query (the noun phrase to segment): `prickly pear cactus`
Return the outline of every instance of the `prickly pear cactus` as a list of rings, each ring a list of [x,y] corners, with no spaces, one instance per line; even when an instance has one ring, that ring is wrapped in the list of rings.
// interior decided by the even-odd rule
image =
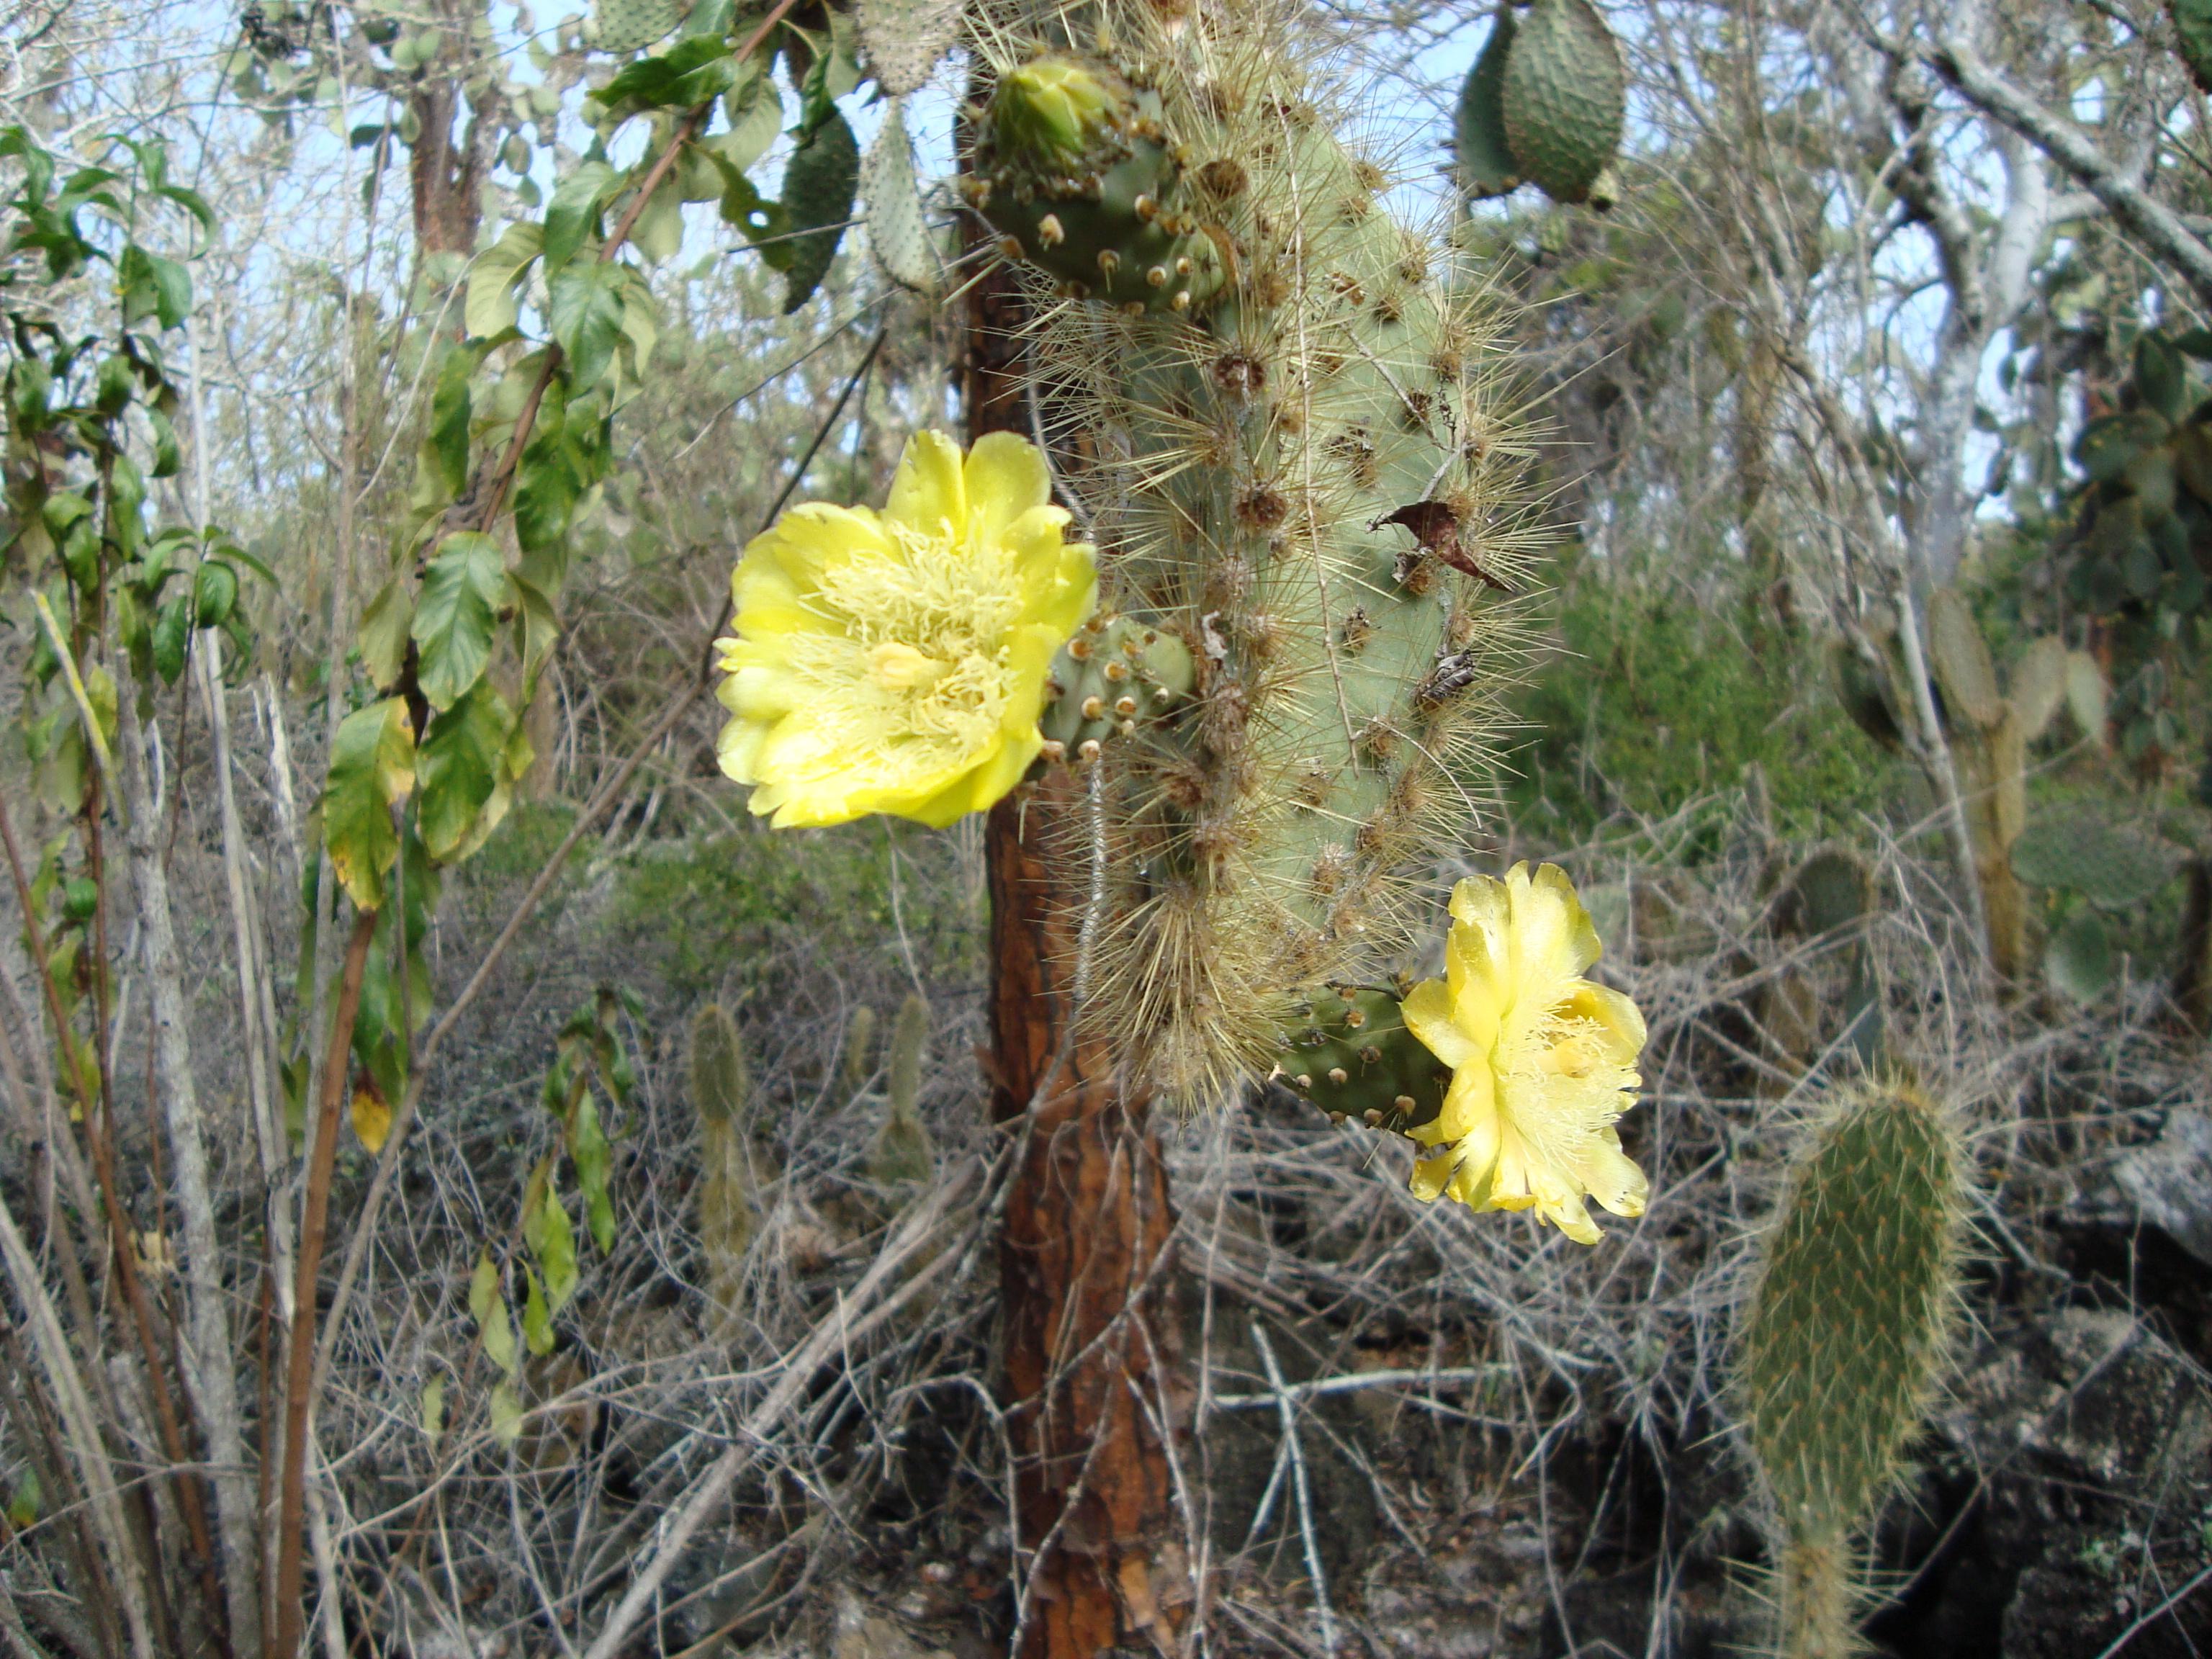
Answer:
[[[1784,1652],[1793,1659],[1827,1659],[1858,1650],[1851,1623],[1859,1595],[1855,1538],[1889,1490],[1940,1376],[1958,1295],[1966,1168],[1955,1124],[1943,1109],[1902,1083],[1885,1083],[1845,1092],[1815,1126],[1763,1249],[1756,1292],[1742,1332],[1740,1372],[1752,1448],[1775,1500],[1784,1535],[1778,1572]]]
[[[1300,6],[1268,1],[1168,16],[1145,0],[1108,0],[1034,33],[1004,27],[980,40],[996,90],[981,109],[969,198],[1034,283],[1033,405],[1088,537],[1102,547],[1109,613],[1072,648],[1046,733],[1091,782],[1089,1011],[1150,1081],[1194,1099],[1271,1060],[1331,985],[1382,979],[1418,912],[1407,872],[1461,841],[1469,827],[1514,631],[1495,589],[1516,585],[1516,543],[1505,526],[1507,441],[1489,312],[1438,236],[1392,216],[1385,168],[1341,141]],[[1427,1086],[1420,1060],[1401,1086],[1369,1079],[1384,1104]]]

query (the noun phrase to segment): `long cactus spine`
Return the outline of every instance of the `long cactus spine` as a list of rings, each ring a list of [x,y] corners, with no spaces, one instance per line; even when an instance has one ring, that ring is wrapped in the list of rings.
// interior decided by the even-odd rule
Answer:
[[[998,90],[981,117],[971,198],[1033,281],[1033,402],[1048,434],[1085,458],[1061,479],[1108,557],[1109,599],[1133,623],[1182,644],[1194,669],[1192,695],[1075,761],[1102,767],[1091,835],[1103,856],[1089,933],[1097,957],[1085,1018],[1118,1041],[1146,1079],[1194,1100],[1265,1064],[1317,988],[1380,975],[1408,935],[1407,865],[1464,834],[1513,629],[1486,588],[1516,584],[1516,539],[1503,530],[1510,451],[1484,309],[1438,239],[1397,223],[1383,204],[1389,174],[1339,139],[1314,80],[1302,9],[1281,3],[1202,10],[1174,19],[1131,0],[1085,9],[1083,25],[987,37]]]
[[[1939,1382],[1958,1296],[1966,1167],[1955,1123],[1943,1109],[1909,1086],[1893,1081],[1844,1092],[1814,1126],[1761,1253],[1757,1288],[1742,1333],[1740,1372],[1752,1448],[1775,1503],[1782,1536],[1777,1575],[1783,1652],[1790,1659],[1835,1659],[1859,1650],[1854,1620],[1863,1600],[1857,1538],[1899,1477],[1903,1454]]]

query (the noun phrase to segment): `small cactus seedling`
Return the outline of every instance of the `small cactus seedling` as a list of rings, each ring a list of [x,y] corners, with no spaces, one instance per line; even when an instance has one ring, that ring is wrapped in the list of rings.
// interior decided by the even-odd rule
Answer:
[[[1903,1455],[1940,1380],[1958,1296],[1966,1167],[1955,1123],[1943,1109],[1903,1083],[1887,1082],[1843,1091],[1814,1125],[1762,1249],[1756,1288],[1741,1332],[1739,1374],[1751,1447],[1775,1502],[1782,1535],[1778,1577],[1784,1653],[1790,1659],[1837,1659],[1856,1650],[1853,1618],[1862,1599],[1856,1540],[1897,1480]]]
[[[910,1186],[927,1181],[934,1168],[934,1147],[918,1107],[921,1073],[927,1053],[929,1018],[928,1005],[919,993],[910,993],[902,1006],[892,1034],[887,1059],[889,1115],[871,1147],[867,1170],[873,1183],[884,1188]]]
[[[841,1074],[843,1089],[848,1097],[859,1096],[873,1073],[877,1017],[874,1009],[865,1003],[855,1006],[849,1022],[841,1055]]]
[[[752,1097],[750,1073],[735,1021],[720,1004],[708,1004],[699,1010],[691,1024],[688,1060],[690,1092],[697,1121],[701,1170],[697,1194],[697,1229],[705,1262],[706,1292],[718,1324],[734,1319],[740,1310],[745,1258],[756,1231],[757,1187],[744,1122]]]
[[[1085,933],[1095,951],[1084,1018],[1131,1057],[1133,1075],[1194,1104],[1267,1066],[1328,987],[1385,978],[1420,914],[1406,877],[1467,831],[1516,634],[1494,590],[1516,586],[1522,554],[1506,509],[1515,462],[1487,307],[1437,236],[1400,224],[1383,206],[1388,173],[1339,140],[1304,65],[1316,55],[1304,12],[1274,0],[1171,19],[1155,5],[1127,0],[1086,9],[1079,50],[1061,20],[983,37],[996,88],[981,109],[969,198],[1032,281],[1031,394],[1048,441],[1060,434],[1083,459],[1057,480],[1100,549],[1104,609],[1054,671],[1060,693],[1043,720],[1049,757],[1097,769],[1089,844],[1099,873]]]

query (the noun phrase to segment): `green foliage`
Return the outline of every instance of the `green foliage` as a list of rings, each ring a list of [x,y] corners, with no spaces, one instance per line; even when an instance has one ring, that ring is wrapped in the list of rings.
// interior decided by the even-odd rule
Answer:
[[[1896,1482],[1903,1454],[1939,1381],[1959,1291],[1960,1237],[1968,1174],[1956,1127],[1946,1111],[1900,1082],[1852,1089],[1835,1098],[1813,1127],[1761,1251],[1757,1285],[1741,1330],[1739,1372],[1750,1443],[1785,1532],[1781,1603],[1784,1652],[1808,1658],[1849,1651],[1850,1540]]]
[[[2168,0],[2179,54],[2199,89],[2212,92],[2212,0]]]
[[[1511,762],[1517,774],[1507,785],[1516,814],[1576,835],[1619,811],[1662,818],[1702,793],[1736,787],[1754,763],[1766,779],[1778,820],[1793,834],[1816,836],[1854,825],[1862,812],[1878,812],[1902,786],[1903,773],[1837,708],[1804,660],[1811,647],[1785,636],[1756,641],[1697,606],[1617,585],[1592,582],[1573,587],[1557,617],[1562,651],[1547,661],[1516,702],[1535,736]]]

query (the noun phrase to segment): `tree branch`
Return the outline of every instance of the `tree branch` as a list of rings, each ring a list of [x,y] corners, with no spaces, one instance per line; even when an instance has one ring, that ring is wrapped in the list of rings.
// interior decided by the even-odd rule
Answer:
[[[1947,36],[1936,48],[1923,54],[1923,61],[1977,108],[2023,137],[2065,171],[2107,208],[2120,224],[2185,281],[2203,303],[2212,307],[2212,248],[2189,230],[2179,217],[2131,182],[2076,126],[2048,111],[1984,63],[1967,43]]]

